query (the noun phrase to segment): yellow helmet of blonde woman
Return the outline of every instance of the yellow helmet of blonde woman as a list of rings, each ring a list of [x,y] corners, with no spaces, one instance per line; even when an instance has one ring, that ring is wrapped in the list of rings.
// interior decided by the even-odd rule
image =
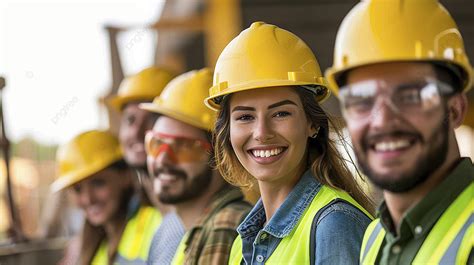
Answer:
[[[226,46],[216,62],[213,84],[209,91],[209,96],[204,103],[210,108],[218,111],[223,96],[241,91],[259,88],[267,88],[281,86],[303,86],[315,92],[317,101],[325,100],[329,95],[327,87],[327,83],[322,75],[319,64],[310,48],[298,37],[292,33],[279,27],[261,22],[255,22],[247,29],[243,31]]]
[[[334,55],[333,66],[326,71],[326,76],[333,92],[337,95],[339,88],[338,80],[344,73],[357,67],[373,64],[389,62],[429,62],[447,67],[460,78],[463,90],[467,91],[472,86],[473,70],[466,55],[462,37],[453,19],[444,7],[436,0],[366,0],[357,4],[344,19],[337,34]]]
[[[111,133],[106,131],[92,130],[80,134],[64,145],[60,146],[57,152],[57,161],[59,168],[58,178],[51,184],[51,191],[56,192],[62,190],[87,178],[104,169],[123,158],[122,151],[118,139]]]
[[[205,68],[200,70],[194,70],[180,75],[171,81],[164,89],[160,96],[156,97],[152,103],[143,103],[139,105],[141,108],[151,112],[162,114],[199,128],[209,131],[213,129],[216,118],[216,114],[205,106],[203,102],[208,95],[208,90],[212,83],[212,70]]]
[[[160,94],[169,81],[173,79],[174,75],[170,71],[154,66],[145,69],[134,75],[125,78],[121,83],[116,95],[110,98],[107,102],[111,106],[117,111],[121,111],[126,103],[137,101],[150,101]]]

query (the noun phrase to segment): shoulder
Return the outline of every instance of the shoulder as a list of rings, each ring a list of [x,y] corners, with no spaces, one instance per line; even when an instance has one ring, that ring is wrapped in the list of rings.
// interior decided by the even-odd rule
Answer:
[[[317,222],[315,237],[316,246],[316,264],[347,264],[348,261],[358,262],[360,250],[365,230],[371,221],[364,213],[354,206],[347,202],[343,201],[339,201],[329,205],[322,212]]]
[[[350,225],[351,227],[356,226],[363,226],[364,229],[369,225],[372,220],[360,210],[355,206],[345,201],[341,200],[330,204],[323,209],[321,213],[317,222],[318,226],[323,224],[335,222],[339,225]]]
[[[211,221],[212,225],[215,229],[231,229],[235,230],[241,222],[245,218],[252,208],[250,204],[242,199],[242,200],[233,201],[218,211]]]

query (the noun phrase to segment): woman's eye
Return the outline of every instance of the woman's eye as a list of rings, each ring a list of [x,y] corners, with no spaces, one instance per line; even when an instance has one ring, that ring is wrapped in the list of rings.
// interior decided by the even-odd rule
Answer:
[[[73,186],[73,189],[76,194],[79,194],[81,191],[81,186],[77,184]]]
[[[236,120],[241,121],[248,121],[253,120],[253,116],[248,114],[245,114],[237,116]]]
[[[291,114],[290,112],[284,111],[280,111],[276,113],[275,112],[274,117],[283,117],[290,116]]]

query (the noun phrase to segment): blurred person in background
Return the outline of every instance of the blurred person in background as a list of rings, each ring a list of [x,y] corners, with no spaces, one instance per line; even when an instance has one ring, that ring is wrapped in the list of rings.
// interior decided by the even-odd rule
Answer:
[[[172,73],[164,69],[157,67],[149,67],[123,80],[116,96],[111,98],[107,103],[120,113],[119,139],[124,151],[124,159],[134,170],[137,176],[136,180],[141,189],[145,192],[140,195],[157,207],[163,217],[163,221],[154,236],[152,246],[163,245],[162,250],[153,251],[156,247],[150,248],[150,260],[156,260],[156,264],[166,264],[170,262],[174,254],[176,248],[185,232],[185,229],[181,221],[171,205],[162,203],[158,198],[153,189],[153,185],[146,169],[146,154],[144,144],[144,140],[146,131],[151,130],[159,114],[141,109],[137,106],[141,103],[151,102],[155,97],[159,96],[163,89],[173,77]],[[166,250],[169,248],[173,250]]]
[[[118,139],[109,132],[93,130],[82,133],[58,149],[57,156],[57,161],[59,165],[59,177],[52,183],[51,188],[53,193],[68,190],[79,208],[84,212],[85,220],[80,237],[79,245],[80,249],[78,257],[66,257],[62,260],[62,264],[144,264],[147,259],[152,236],[161,222],[161,216],[153,207],[141,204],[133,199],[134,190],[133,179],[133,173],[124,160],[123,154]]]
[[[379,0],[368,0],[357,4],[344,19],[337,35],[333,65],[327,72],[328,81],[341,102],[341,107],[360,167],[372,182],[383,190],[384,200],[378,208],[378,218],[371,223],[365,234],[360,256],[360,264],[474,264],[474,167],[470,158],[461,156],[458,143],[455,137],[455,129],[461,125],[468,109],[466,93],[471,88],[474,74],[465,51],[462,37],[452,17],[437,0],[404,1],[400,0],[383,1]]]
[[[133,75],[126,77],[121,83],[117,94],[106,101],[111,108],[120,114],[119,140],[124,152],[124,158],[127,163],[136,173],[136,179],[137,189],[140,193],[141,199],[156,206],[159,211],[164,215],[169,209],[155,198],[146,168],[146,155],[144,145],[145,132],[151,129],[158,115],[141,109],[137,106],[141,103],[150,102],[159,95],[166,85],[174,76],[171,72],[162,68],[153,66],[145,69]]]
[[[161,245],[152,246],[153,253],[149,256],[157,255],[156,259],[150,259],[149,264],[169,264],[169,260],[162,259],[164,249],[175,253],[172,264],[187,264],[218,265],[227,264],[232,243],[238,233],[234,230],[250,209],[250,205],[245,201],[241,191],[225,182],[217,171],[212,167],[213,156],[211,140],[211,130],[214,125],[215,117],[214,113],[205,107],[203,102],[212,83],[212,73],[208,68],[185,73],[172,80],[166,87],[159,97],[155,98],[153,103],[141,104],[141,108],[160,114],[151,131],[147,132],[145,139],[148,169],[153,181],[153,185],[160,201],[174,205],[187,231],[179,245],[171,246],[169,242],[161,241]]]

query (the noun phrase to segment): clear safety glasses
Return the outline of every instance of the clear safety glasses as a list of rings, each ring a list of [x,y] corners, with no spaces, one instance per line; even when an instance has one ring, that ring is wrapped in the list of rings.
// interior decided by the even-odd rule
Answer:
[[[449,85],[434,79],[424,79],[389,85],[385,82],[377,80],[363,81],[341,87],[340,92],[341,107],[343,115],[346,119],[357,120],[365,120],[373,118],[380,111],[382,102],[391,109],[394,113],[405,116],[414,115],[421,112],[428,112],[440,106],[442,101],[442,97],[453,93],[453,88]]]

